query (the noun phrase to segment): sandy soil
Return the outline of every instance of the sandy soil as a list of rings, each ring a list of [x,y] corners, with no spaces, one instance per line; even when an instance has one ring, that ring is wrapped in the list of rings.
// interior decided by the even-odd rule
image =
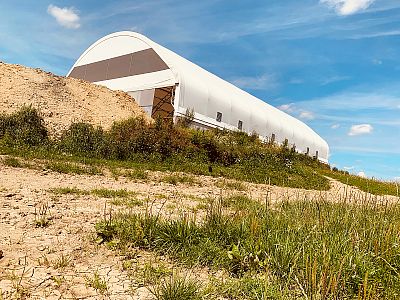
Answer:
[[[131,97],[123,91],[112,91],[107,88],[89,83],[78,79],[61,77],[38,69],[34,69],[18,65],[7,64],[0,62],[0,113],[11,113],[19,109],[24,105],[31,105],[40,110],[45,121],[45,123],[51,134],[58,134],[69,126],[73,122],[83,121],[102,126],[104,128],[109,128],[114,121],[124,119],[133,116],[141,116],[150,121],[150,119]]]
[[[94,226],[109,210],[125,209],[110,204],[111,199],[102,198],[91,195],[57,195],[50,190],[61,187],[75,187],[79,189],[89,191],[96,188],[123,189],[134,192],[137,198],[143,201],[143,205],[132,208],[138,211],[145,211],[145,203],[152,203],[153,211],[161,210],[161,214],[169,217],[185,213],[195,212],[201,216],[201,210],[195,210],[196,206],[205,198],[217,198],[222,194],[243,193],[261,201],[268,199],[272,202],[295,198],[300,199],[327,199],[338,202],[346,195],[359,201],[366,199],[384,201],[394,199],[386,197],[376,198],[334,181],[330,191],[324,192],[284,188],[258,184],[247,184],[247,191],[224,190],[215,186],[224,179],[204,176],[195,177],[198,184],[174,186],[161,181],[165,173],[151,172],[148,181],[133,181],[121,176],[117,179],[104,175],[69,175],[46,171],[7,167],[0,160],[0,249],[2,253],[0,260],[0,290],[3,294],[3,299],[27,298],[34,299],[152,299],[149,293],[132,274],[124,270],[123,265],[124,258],[104,246],[96,244]],[[107,285],[107,291],[101,291],[89,285],[96,273]],[[37,227],[35,221],[43,208],[47,209],[45,216],[50,221],[47,227]],[[150,254],[140,253],[136,262],[139,268],[144,265]]]

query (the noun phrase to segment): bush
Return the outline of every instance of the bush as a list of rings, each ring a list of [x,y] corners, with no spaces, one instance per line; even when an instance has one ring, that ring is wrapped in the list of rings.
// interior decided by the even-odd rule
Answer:
[[[101,127],[94,128],[94,126],[90,124],[84,123],[74,123],[65,131],[61,137],[59,144],[60,149],[67,152],[79,155],[83,155],[89,157],[109,157],[109,147],[106,135]]]
[[[43,120],[36,109],[29,106],[24,106],[22,109],[15,113],[10,115],[0,115],[0,138],[8,144],[11,145],[18,145],[33,146],[42,145],[48,142],[48,133]]]

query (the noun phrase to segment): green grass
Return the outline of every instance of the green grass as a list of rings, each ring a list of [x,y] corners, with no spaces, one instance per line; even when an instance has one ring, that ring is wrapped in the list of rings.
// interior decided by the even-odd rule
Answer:
[[[234,181],[220,180],[215,183],[216,187],[224,189],[242,191],[246,191],[247,189],[247,187],[245,183],[240,181]]]
[[[157,300],[198,300],[202,299],[201,295],[200,286],[197,282],[192,279],[173,274],[167,278],[162,279],[160,283],[154,287],[150,289],[151,293],[154,295]]]
[[[219,201],[210,206],[206,217],[200,224],[187,217],[175,220],[169,220],[154,216],[137,214],[116,214],[110,220],[97,223],[96,228],[99,236],[105,240],[117,239],[120,245],[127,244],[145,249],[152,250],[161,255],[166,255],[188,266],[202,265],[215,269],[225,269],[234,278],[248,278],[259,277],[271,281],[268,288],[262,292],[261,282],[256,284],[262,293],[276,292],[283,297],[302,297],[310,299],[353,299],[361,295],[361,299],[395,299],[400,297],[400,206],[395,204],[381,205],[366,202],[363,206],[344,202],[332,203],[322,200],[318,202],[303,201],[283,202],[268,210],[262,205],[254,201],[241,199],[231,200],[226,202],[237,211],[224,211],[222,206],[225,200]],[[241,210],[244,203],[248,204],[247,209]]]
[[[141,200],[133,198],[114,198],[111,202],[111,204],[118,206],[134,207],[141,206],[144,204]]]
[[[90,192],[94,195],[99,197],[108,198],[122,197],[125,198],[135,194],[134,192],[130,192],[125,189],[119,189],[117,190],[102,188],[98,189],[94,189]]]
[[[67,162],[51,161],[50,161],[45,164],[45,168],[55,172],[67,174],[76,174],[80,175],[84,174],[93,175],[97,175],[102,174],[102,172],[98,167],[94,166],[79,165],[77,164]]]
[[[191,185],[198,184],[198,182],[193,176],[185,175],[179,175],[173,174],[171,175],[167,175],[163,177],[162,177],[161,181],[167,183],[174,185],[177,185],[178,183]]]
[[[393,182],[388,182],[367,178],[360,177],[355,175],[346,174],[342,172],[338,171],[325,171],[324,174],[337,180],[345,184],[351,185],[356,187],[363,191],[376,195],[387,195],[400,196],[400,185]]]
[[[123,170],[115,168],[111,168],[111,171],[114,177],[119,178],[117,177],[121,176],[125,177],[131,180],[143,180],[145,181],[149,179],[149,175],[148,174],[145,170],[141,169],[137,169],[135,168],[133,169]]]
[[[24,168],[25,166],[25,164],[23,163],[18,159],[14,157],[7,157],[3,159],[3,161],[4,165],[17,168]]]
[[[251,199],[247,196],[243,195],[233,195],[221,199],[221,205],[224,207],[231,208],[235,210],[242,211],[250,210],[252,209],[256,209],[261,206],[261,204]]]
[[[79,189],[75,187],[59,187],[61,188],[56,188],[50,189],[51,192],[55,194],[63,195],[70,194],[83,195],[87,195],[91,193],[88,191]]]

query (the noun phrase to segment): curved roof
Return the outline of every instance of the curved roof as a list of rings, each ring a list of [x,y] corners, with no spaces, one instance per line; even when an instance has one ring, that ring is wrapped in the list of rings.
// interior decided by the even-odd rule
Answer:
[[[140,34],[133,32],[125,31],[111,34],[102,38],[89,47],[78,59],[67,76],[82,78],[112,88],[127,91],[136,91],[168,86],[179,84],[178,103],[175,103],[176,114],[184,114],[187,108],[194,109],[196,119],[209,125],[233,129],[237,128],[238,120],[242,121],[244,132],[256,132],[263,137],[270,137],[273,133],[279,143],[288,138],[289,144],[295,144],[298,151],[315,155],[318,150],[318,158],[324,162],[328,162],[329,148],[325,140],[304,123],[248,93]],[[113,59],[113,66],[107,63],[107,72],[100,68],[100,64],[108,61]],[[216,122],[215,117],[218,112],[223,112],[223,122]],[[94,71],[90,75],[87,69],[87,65]]]

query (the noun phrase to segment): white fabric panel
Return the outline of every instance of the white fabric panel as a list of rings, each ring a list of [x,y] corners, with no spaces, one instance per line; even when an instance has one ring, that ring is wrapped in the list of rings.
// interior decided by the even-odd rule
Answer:
[[[184,75],[180,76],[181,82],[180,81],[181,89],[180,94],[179,105],[185,107],[189,109],[193,109],[196,113],[207,115],[208,99],[208,87],[203,81],[199,81],[199,83],[195,83],[196,78],[192,76],[186,76],[186,74],[182,74]],[[192,88],[185,89],[189,86]]]
[[[150,90],[146,90],[140,91],[139,95],[138,102],[140,106],[151,106],[153,105],[155,89],[148,89]]]
[[[114,37],[110,37],[103,40],[94,47],[89,48],[87,52],[85,52],[83,56],[81,56],[77,62],[76,66],[85,65],[91,63],[100,61],[136,52],[150,48],[150,46],[141,40],[137,39],[133,41],[131,36],[116,36]]]
[[[96,84],[102,85],[114,90],[132,91],[139,90],[169,86],[174,86],[176,82],[175,78],[170,70],[164,70],[155,72],[137,75],[120,78],[102,81],[96,82]]]
[[[222,122],[233,125],[235,125],[231,123],[231,101],[229,95],[225,93],[218,85],[213,85],[213,84],[209,86],[208,102],[207,111],[207,116],[215,119],[217,115],[217,111],[222,113]]]
[[[240,96],[233,94],[231,100],[231,124],[237,126],[238,121],[241,120],[243,123],[242,131],[249,132],[251,131],[250,118],[251,113],[250,106],[239,106],[237,105],[238,101],[239,100],[235,98]]]

